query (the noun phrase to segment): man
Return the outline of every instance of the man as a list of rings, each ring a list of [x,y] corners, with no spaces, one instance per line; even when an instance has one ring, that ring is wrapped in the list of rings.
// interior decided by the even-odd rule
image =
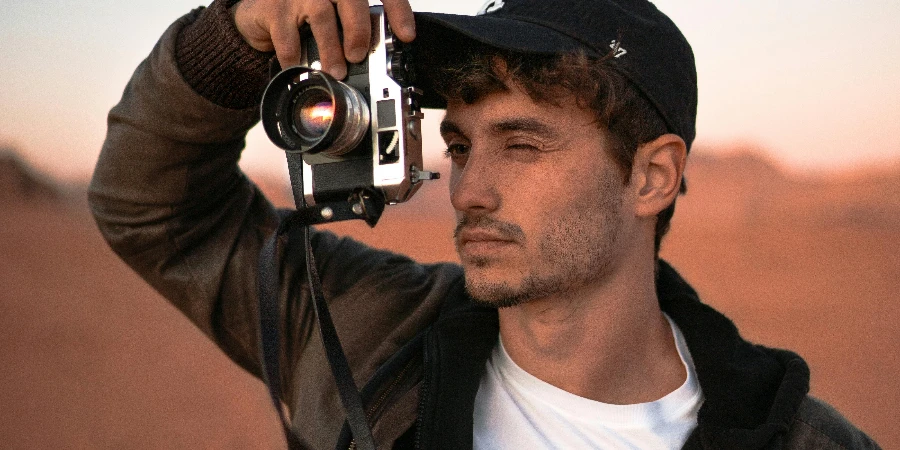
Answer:
[[[824,403],[807,396],[809,372],[803,360],[793,353],[755,346],[742,340],[729,320],[701,303],[692,289],[656,254],[682,184],[686,154],[694,137],[696,81],[690,47],[670,20],[644,0],[561,2],[514,0],[489,2],[480,18],[413,14],[405,0],[389,0],[383,5],[396,36],[419,46],[420,64],[431,100],[439,93],[447,112],[440,129],[452,162],[451,201],[459,220],[456,242],[462,265],[424,265],[322,232],[312,240],[324,291],[358,385],[362,386],[368,421],[380,448],[876,448],[876,444]],[[299,26],[309,23],[317,39],[323,67],[338,79],[346,75],[346,62],[364,59],[369,39],[368,13],[363,2],[310,0],[218,1],[177,21],[136,72],[121,101],[110,113],[109,131],[91,187],[91,204],[99,225],[115,250],[242,366],[261,375],[256,304],[257,255],[277,223],[277,213],[236,167],[246,132],[255,122],[272,52],[284,68],[299,62]],[[351,445],[334,384],[316,333],[300,248],[288,248],[281,280],[282,384],[294,431],[302,445],[318,449]]]

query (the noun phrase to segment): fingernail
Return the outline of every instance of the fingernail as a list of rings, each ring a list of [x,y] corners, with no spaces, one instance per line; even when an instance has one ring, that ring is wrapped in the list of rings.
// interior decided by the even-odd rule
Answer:
[[[416,31],[415,26],[405,26],[401,28],[402,35],[410,37],[411,39],[415,37]]]
[[[349,50],[347,54],[347,59],[352,62],[359,62],[363,60],[366,56],[367,52],[365,48],[358,47]]]
[[[330,67],[327,71],[330,74],[335,78],[339,80],[343,79],[346,75],[346,68],[341,65],[335,65]]]

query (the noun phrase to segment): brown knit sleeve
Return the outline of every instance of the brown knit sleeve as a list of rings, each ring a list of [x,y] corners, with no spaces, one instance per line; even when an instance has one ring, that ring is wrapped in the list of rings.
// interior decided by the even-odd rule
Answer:
[[[269,77],[269,63],[275,52],[262,52],[255,49],[245,42],[235,26],[229,8],[238,0],[216,0],[207,8],[201,11],[196,20],[182,30],[177,39],[175,49],[177,63],[184,80],[198,93],[215,104],[232,109],[244,109],[257,106],[261,98]]]

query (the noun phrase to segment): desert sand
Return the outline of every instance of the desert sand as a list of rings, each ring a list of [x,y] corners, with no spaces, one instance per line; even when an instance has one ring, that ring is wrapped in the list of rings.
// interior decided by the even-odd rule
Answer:
[[[0,160],[0,422],[4,448],[273,448],[283,444],[262,383],[237,367],[192,325],[116,258],[101,238],[87,210],[83,187],[61,187],[23,167],[16,159]],[[900,448],[897,406],[900,402],[900,328],[895,323],[900,317],[900,227],[900,164],[830,174],[800,175],[787,173],[755,153],[712,157],[700,150],[695,153],[688,168],[689,193],[679,200],[671,234],[664,241],[662,254],[695,286],[705,301],[732,317],[746,337],[760,344],[791,349],[804,356],[812,368],[812,393],[827,400],[887,448]],[[426,187],[408,204],[389,207],[377,228],[347,222],[329,227],[372,244],[402,252],[424,261],[456,260],[450,237],[453,223],[444,180]],[[259,178],[278,204],[290,204],[286,187]]]

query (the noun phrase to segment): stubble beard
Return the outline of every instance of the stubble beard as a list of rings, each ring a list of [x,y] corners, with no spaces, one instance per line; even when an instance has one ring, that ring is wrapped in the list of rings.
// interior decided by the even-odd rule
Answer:
[[[476,274],[480,270],[490,270],[490,265],[498,263],[490,258],[472,258],[466,261],[470,268],[466,273],[466,288],[471,298],[478,304],[500,308],[518,306],[537,299],[563,295],[602,280],[610,273],[622,220],[620,208],[622,202],[621,185],[613,186],[613,178],[609,178],[601,184],[601,191],[597,198],[580,199],[573,202],[567,210],[576,212],[576,217],[558,217],[542,229],[546,232],[541,236],[529,236],[530,239],[539,239],[537,255],[527,263],[519,280],[509,279],[494,279]]]

